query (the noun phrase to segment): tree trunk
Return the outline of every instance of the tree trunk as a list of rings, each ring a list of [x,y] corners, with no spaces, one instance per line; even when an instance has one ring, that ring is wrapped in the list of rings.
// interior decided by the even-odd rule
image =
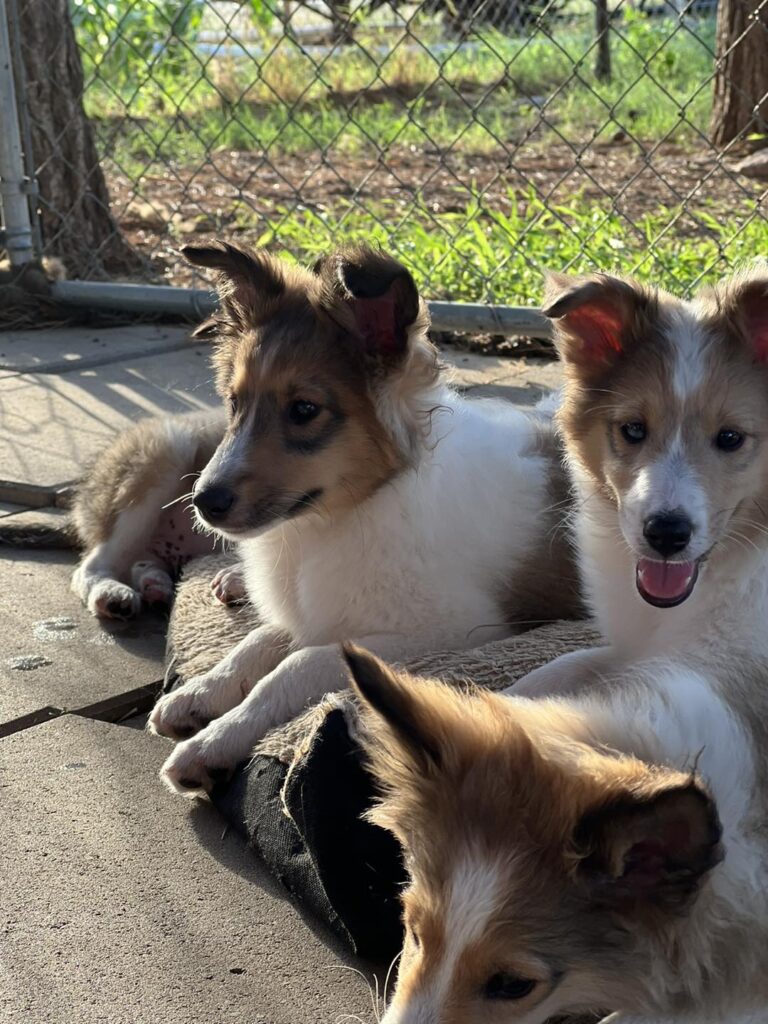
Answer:
[[[716,51],[717,56],[712,117],[710,131],[713,143],[722,148],[752,132],[764,134],[768,131],[768,4],[763,0],[719,0]]]
[[[18,40],[26,82],[21,84],[25,92],[33,160],[39,191],[39,214],[45,253],[61,258],[69,277],[99,278],[136,271],[144,264],[123,237],[110,212],[110,199],[96,148],[92,129],[84,111],[82,99],[84,81],[80,56],[69,15],[68,0],[18,0]]]
[[[607,0],[596,0],[595,8],[596,30],[596,48],[595,75],[598,80],[609,82],[612,74],[611,63],[610,34],[610,15]]]

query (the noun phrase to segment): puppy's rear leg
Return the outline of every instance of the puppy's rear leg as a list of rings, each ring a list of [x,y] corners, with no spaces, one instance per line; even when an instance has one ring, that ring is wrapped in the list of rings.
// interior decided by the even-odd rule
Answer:
[[[174,585],[172,578],[164,566],[153,560],[139,560],[132,565],[131,572],[131,582],[133,587],[140,595],[142,600],[148,605],[161,604],[167,605],[171,603],[173,597]]]
[[[242,564],[238,563],[222,569],[215,575],[211,583],[211,590],[218,601],[225,605],[234,605],[244,603],[247,597],[247,591]]]
[[[138,613],[141,606],[141,594],[133,577],[133,587],[124,582],[131,578],[131,569],[146,552],[147,544],[153,534],[163,505],[174,496],[164,488],[156,488],[121,512],[108,539],[97,545],[88,553],[75,571],[72,581],[72,588],[95,616],[106,618],[127,619]],[[160,592],[164,592],[169,585],[172,594],[172,584],[167,573],[161,570],[165,578],[159,580],[159,587],[153,591],[154,600],[158,600]]]

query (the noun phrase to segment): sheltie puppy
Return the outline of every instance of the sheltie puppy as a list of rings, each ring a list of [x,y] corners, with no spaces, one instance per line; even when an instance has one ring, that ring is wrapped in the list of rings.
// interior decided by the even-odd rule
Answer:
[[[452,389],[427,336],[428,314],[408,270],[390,256],[362,245],[339,249],[308,271],[256,251],[220,244],[183,250],[190,262],[219,271],[221,310],[203,329],[215,335],[214,365],[229,419],[223,439],[196,481],[192,498],[200,526],[238,547],[248,594],[261,623],[211,670],[161,698],[149,720],[152,730],[180,741],[162,772],[171,787],[190,793],[211,788],[213,778],[243,761],[263,734],[347,682],[339,642],[350,637],[393,660],[430,651],[473,647],[537,623],[578,613],[580,605],[569,540],[562,528],[565,477],[549,414],[496,401],[464,399]]]

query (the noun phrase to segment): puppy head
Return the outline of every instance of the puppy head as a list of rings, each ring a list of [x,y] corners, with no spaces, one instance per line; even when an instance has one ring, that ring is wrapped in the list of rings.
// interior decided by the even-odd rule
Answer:
[[[219,271],[220,310],[197,332],[214,336],[218,390],[229,407],[230,419],[227,435],[195,487],[195,503],[202,522],[233,538],[254,536],[282,520],[314,513],[327,516],[364,500],[408,462],[414,431],[409,430],[407,414],[413,391],[432,382],[436,374],[434,351],[424,337],[427,323],[413,279],[401,263],[364,245],[340,250],[321,260],[312,272],[293,267],[265,253],[220,243],[206,247],[187,246],[181,251],[190,262]]]
[[[362,709],[367,753],[383,797],[371,817],[398,837],[404,849],[411,882],[404,896],[405,942],[395,994],[384,1020],[388,1024],[474,1024],[539,1023],[556,1016],[588,1010],[636,1010],[663,1003],[664,992],[652,991],[680,914],[692,905],[704,876],[720,858],[719,825],[711,797],[694,777],[629,758],[599,753],[585,743],[586,724],[565,706],[504,698],[486,693],[463,696],[437,683],[396,674],[364,651],[347,647],[346,654]]]
[[[726,281],[689,304],[631,281],[600,275],[578,279],[553,274],[548,281],[544,312],[555,320],[556,343],[566,366],[566,393],[561,419],[570,458],[587,479],[587,485],[603,494],[614,507],[623,539],[635,556],[637,589],[645,600],[662,608],[680,604],[694,591],[700,568],[710,555],[762,540],[765,534],[768,486],[768,270],[757,268],[753,273]]]

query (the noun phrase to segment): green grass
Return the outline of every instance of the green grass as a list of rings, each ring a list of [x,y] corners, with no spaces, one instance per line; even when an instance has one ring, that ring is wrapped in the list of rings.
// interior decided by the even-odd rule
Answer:
[[[547,269],[634,271],[638,277],[681,293],[715,278],[725,270],[724,251],[732,263],[746,262],[768,250],[768,223],[746,203],[740,215],[725,219],[703,209],[697,210],[700,236],[691,235],[691,223],[683,211],[663,207],[632,225],[608,208],[583,203],[577,195],[570,206],[546,207],[532,194],[523,201],[512,196],[506,212],[485,209],[474,199],[461,212],[430,215],[422,208],[405,215],[402,209],[379,204],[372,213],[349,204],[336,206],[332,212],[321,215],[309,210],[279,210],[267,221],[250,221],[244,212],[239,222],[240,237],[306,263],[338,243],[338,238],[375,240],[401,255],[429,297],[465,301],[489,300],[504,304],[536,302],[541,298],[542,273]],[[675,217],[680,217],[680,229],[666,230]]]
[[[344,47],[323,59],[310,57],[288,38],[264,43],[274,48],[257,61],[200,57],[185,39],[169,35],[167,47],[146,46],[158,33],[137,19],[136,47],[89,46],[80,27],[87,78],[86,107],[97,127],[103,152],[135,181],[176,167],[182,180],[221,149],[263,154],[279,168],[280,157],[324,152],[343,176],[346,160],[360,156],[390,161],[401,151],[453,147],[480,160],[488,153],[503,167],[499,154],[524,144],[528,154],[563,138],[586,145],[623,127],[645,142],[693,143],[708,130],[715,21],[650,20],[629,9],[611,25],[612,77],[607,83],[596,80],[591,20],[578,19],[518,40],[483,31],[462,50],[438,37],[435,22],[412,22],[412,31],[423,45],[415,50],[405,37],[381,54],[382,37],[362,30],[359,48]],[[738,262],[768,250],[768,225],[747,200],[724,213],[698,202],[693,216],[664,207],[629,222],[604,203],[574,194],[568,206],[546,208],[534,194],[509,193],[489,206],[473,197],[472,183],[467,181],[464,209],[431,213],[418,195],[411,204],[409,191],[391,202],[367,200],[365,208],[330,195],[321,212],[303,207],[275,208],[265,220],[243,203],[221,213],[223,230],[307,261],[337,243],[340,237],[376,239],[405,258],[429,296],[468,301],[537,302],[544,267],[630,271],[680,292]],[[164,25],[179,6],[163,0]],[[407,183],[418,187],[419,167]]]
[[[386,150],[395,145],[451,145],[460,136],[461,149],[479,154],[519,142],[540,117],[537,109],[524,102],[527,97],[545,98],[545,119],[568,139],[585,140],[623,124],[640,138],[686,140],[705,130],[709,116],[714,28],[712,21],[696,22],[696,36],[672,20],[649,20],[632,13],[616,24],[612,36],[613,78],[608,84],[596,81],[593,72],[592,32],[583,21],[561,25],[551,36],[540,30],[530,39],[511,39],[490,31],[473,39],[471,49],[458,49],[452,44],[429,48],[434,25],[417,36],[424,45],[415,49],[404,37],[385,55],[374,50],[382,41],[360,36],[361,48],[342,48],[323,60],[310,57],[286,37],[259,61],[203,58],[185,45],[160,53],[134,54],[115,71],[108,62],[110,51],[96,59],[86,56],[86,108],[99,127],[104,144],[123,163],[136,169],[149,161],[191,162],[218,148],[266,151],[272,157],[324,149],[340,155]]]

